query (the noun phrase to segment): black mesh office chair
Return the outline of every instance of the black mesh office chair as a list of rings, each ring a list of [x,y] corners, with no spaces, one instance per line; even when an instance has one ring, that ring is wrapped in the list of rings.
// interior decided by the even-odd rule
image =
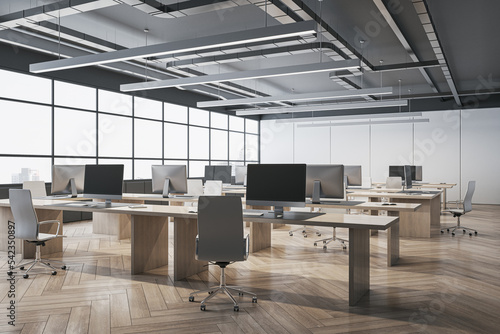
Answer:
[[[472,211],[472,198],[475,188],[476,181],[469,181],[467,191],[463,202],[462,209],[451,209],[445,211],[452,213],[453,217],[457,217],[457,225],[449,228],[440,229],[443,234],[445,229],[449,232],[452,228],[452,236],[455,236],[455,231],[458,229],[462,229],[465,234],[468,230],[471,237],[473,231],[475,235],[477,235],[477,231],[471,228],[460,226],[460,217],[466,213]]]
[[[14,267],[23,270],[26,266],[30,265],[23,275],[24,279],[29,277],[29,272],[35,265],[40,264],[49,268],[52,269],[52,275],[57,275],[57,269],[50,264],[49,261],[41,259],[41,246],[45,246],[45,242],[60,236],[59,234],[60,222],[56,220],[51,220],[39,222],[33,206],[31,192],[29,189],[9,189],[9,200],[15,224],[15,237],[36,245],[36,254],[35,259],[26,263],[20,264]],[[39,233],[39,226],[43,224],[51,224],[54,223],[58,224],[56,234]],[[67,268],[63,263],[61,269],[65,270]],[[13,274],[13,271],[8,271],[9,276]],[[60,261],[50,260],[50,262],[62,262]]]
[[[189,297],[189,302],[194,302],[194,295],[202,293],[207,293],[210,295],[201,301],[200,308],[203,311],[207,309],[205,303],[219,293],[224,293],[234,302],[234,311],[239,311],[238,303],[231,293],[231,291],[236,292],[242,297],[244,294],[253,295],[252,302],[257,302],[257,298],[255,294],[242,290],[237,287],[226,286],[225,267],[237,261],[243,261],[247,259],[249,251],[249,236],[244,237],[244,231],[241,198],[232,196],[200,196],[198,203],[198,234],[196,238],[196,259],[218,265],[221,269],[220,278],[220,285],[203,290],[191,293]]]

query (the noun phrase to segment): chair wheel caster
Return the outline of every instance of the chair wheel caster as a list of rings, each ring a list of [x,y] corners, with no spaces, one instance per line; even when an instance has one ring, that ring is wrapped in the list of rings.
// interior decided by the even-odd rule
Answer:
[[[65,265],[61,267],[62,270],[66,270],[67,268]]]
[[[345,246],[342,247],[344,251],[345,250],[348,248]]]
[[[317,243],[315,241],[314,246],[317,246]]]
[[[472,233],[469,233],[469,236],[472,236]]]
[[[317,236],[321,236],[321,233],[318,233]]]
[[[51,275],[55,276],[53,275],[57,275],[57,271],[53,271],[52,270]]]
[[[194,296],[189,296],[189,302],[194,302]]]
[[[26,268],[23,266],[22,266],[18,269],[23,270]]]
[[[253,297],[252,299],[252,303],[257,303],[257,297]]]
[[[303,234],[305,235],[302,237],[307,238],[307,234]]]
[[[464,235],[466,232],[466,230],[463,230]]]
[[[327,248],[326,244],[325,246],[324,244],[323,249],[326,250]]]
[[[326,244],[326,241],[323,241],[323,244]]]
[[[452,236],[455,236],[455,233],[453,231]]]
[[[445,231],[441,230],[441,233],[444,234],[444,232]]]
[[[475,233],[475,235],[479,234],[476,232],[478,231],[473,232]]]
[[[234,308],[233,308],[235,312],[239,312],[239,306],[234,306]]]
[[[289,236],[293,236],[293,233],[291,232],[289,232]]]
[[[208,293],[209,295],[213,293],[213,291],[209,291]]]
[[[29,278],[29,275],[28,274],[24,274],[23,277],[25,279]]]
[[[449,229],[447,229],[447,232],[449,232]]]
[[[206,311],[206,306],[205,305],[201,305],[200,308],[201,311]]]
[[[241,292],[238,293],[239,296],[243,296],[245,294]]]
[[[8,276],[12,276],[13,275],[13,271],[8,271],[7,274]]]

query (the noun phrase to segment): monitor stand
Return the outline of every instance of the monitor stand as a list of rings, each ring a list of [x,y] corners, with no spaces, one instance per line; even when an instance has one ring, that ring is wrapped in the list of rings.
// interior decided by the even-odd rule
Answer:
[[[166,178],[164,182],[163,192],[162,196],[164,197],[162,198],[168,198],[169,192],[169,178]]]
[[[274,218],[283,218],[284,210],[282,206],[275,206],[274,209],[274,211],[270,212],[274,214]]]
[[[76,183],[74,178],[70,178],[71,195],[71,198],[76,198],[77,196],[77,192]]]
[[[316,180],[315,180],[313,184],[312,199],[312,203],[315,204],[320,204],[321,183],[321,182],[322,181]]]

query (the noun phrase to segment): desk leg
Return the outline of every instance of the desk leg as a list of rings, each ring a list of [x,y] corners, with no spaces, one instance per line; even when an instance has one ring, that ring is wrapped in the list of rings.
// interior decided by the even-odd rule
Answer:
[[[265,223],[260,223],[250,222],[250,242],[249,249],[250,253],[256,252],[262,249],[267,248],[271,246],[271,224]]]
[[[368,201],[373,202],[380,202],[381,200],[381,198],[376,197],[372,197],[368,199],[370,200]],[[378,216],[379,214],[379,210],[368,210],[370,211],[370,215],[374,216]],[[371,230],[371,236],[378,235],[378,230]]]
[[[209,262],[205,261],[199,261],[195,259],[196,250],[195,249],[196,242],[195,241],[197,233],[197,219],[174,218],[174,280],[180,280],[201,272],[208,269],[204,267]]]
[[[2,207],[0,210],[0,251],[8,251],[8,221],[14,221],[10,207]],[[63,235],[62,210],[56,210],[36,209],[36,213],[39,221],[52,220],[57,220],[61,221],[59,234]],[[16,239],[16,254],[21,254],[21,258],[29,259],[35,257],[35,246],[20,239]],[[46,242],[46,246],[40,248],[43,257],[49,254],[59,253],[63,251],[63,243],[62,238],[57,238]],[[48,224],[40,226],[40,232],[55,234],[57,230],[57,224]]]
[[[349,231],[349,305],[354,306],[362,298],[365,293],[369,291],[370,281],[370,258],[369,254],[370,242],[370,230],[350,228]]]
[[[252,253],[271,246],[271,236],[272,224],[262,223],[258,223],[250,222],[250,237],[249,252]],[[254,206],[246,205],[247,209],[264,210],[271,210],[272,208],[268,206]]]
[[[131,220],[131,274],[138,274],[168,264],[168,217],[154,216],[132,215]]]
[[[387,267],[393,266],[398,263],[400,251],[399,228],[399,222],[390,227],[387,231]]]

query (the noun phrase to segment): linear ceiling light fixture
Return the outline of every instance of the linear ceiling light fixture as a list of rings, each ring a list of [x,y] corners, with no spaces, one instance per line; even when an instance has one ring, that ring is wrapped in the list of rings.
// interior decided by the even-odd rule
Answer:
[[[365,114],[345,115],[335,116],[313,117],[290,118],[282,119],[277,119],[275,123],[306,123],[315,122],[338,121],[350,120],[361,119],[368,119],[389,118],[412,117],[422,116],[422,112],[395,112],[393,113]]]
[[[298,36],[309,35],[316,33],[314,21],[304,21],[300,22],[282,25],[278,25],[211,36],[206,36],[188,40],[184,40],[139,47],[128,49],[94,54],[71,58],[49,61],[40,63],[30,64],[30,72],[35,73],[39,73],[90,66],[141,58],[153,57],[184,52],[189,52],[213,48],[229,46]]]
[[[325,72],[331,71],[333,69],[355,69],[359,68],[359,61],[351,60],[344,60],[342,61],[336,61],[299,65],[262,69],[243,71],[232,72],[210,75],[205,75],[193,77],[188,77],[176,79],[170,79],[157,81],[143,82],[128,84],[124,84],[120,86],[120,90],[126,92],[186,86],[221,82],[274,77]]]
[[[293,94],[278,96],[274,96],[250,98],[233,99],[225,100],[207,101],[197,102],[197,108],[218,107],[249,104],[268,103],[290,101],[303,101],[324,100],[337,99],[349,97],[359,97],[371,95],[382,95],[393,94],[393,90],[392,87],[384,87],[382,88],[377,88],[353,90],[322,92],[315,93]]]
[[[409,100],[389,100],[370,102],[348,103],[326,104],[315,105],[307,106],[300,106],[283,108],[255,109],[240,110],[236,110],[236,115],[241,116],[273,114],[296,112],[324,111],[339,110],[357,109],[370,108],[385,107],[406,106]]]
[[[372,125],[393,124],[416,123],[425,123],[429,122],[429,118],[423,118],[419,119],[403,119],[385,120],[369,121],[347,122],[339,122],[335,123],[331,122],[327,123],[320,123],[302,124],[298,124],[297,127],[302,128],[311,128],[324,127],[341,126],[364,125]]]

